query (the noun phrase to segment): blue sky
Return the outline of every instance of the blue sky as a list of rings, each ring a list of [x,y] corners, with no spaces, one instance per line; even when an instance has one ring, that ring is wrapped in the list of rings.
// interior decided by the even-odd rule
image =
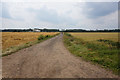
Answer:
[[[116,2],[2,2],[2,15],[0,12],[0,20],[2,21],[2,25],[1,25],[3,29],[14,28],[54,28],[65,29],[69,28],[88,29],[114,29],[118,28],[118,3]]]

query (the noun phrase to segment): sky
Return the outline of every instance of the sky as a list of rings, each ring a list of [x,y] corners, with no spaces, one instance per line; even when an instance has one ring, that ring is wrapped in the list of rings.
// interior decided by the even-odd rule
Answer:
[[[75,2],[71,1],[67,2],[63,1],[64,2],[54,2],[56,1],[48,2],[16,2],[3,1],[0,5],[1,9],[0,10],[1,11],[0,16],[0,22],[3,22],[0,25],[2,29],[14,29],[39,28],[45,28],[68,29],[84,29],[88,30],[93,29],[93,30],[98,29],[117,29],[118,27],[118,2],[99,2],[101,1],[95,2],[89,2],[85,1],[81,2]]]

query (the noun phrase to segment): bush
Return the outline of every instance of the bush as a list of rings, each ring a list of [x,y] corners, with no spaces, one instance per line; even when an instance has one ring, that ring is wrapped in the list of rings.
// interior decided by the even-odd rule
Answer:
[[[119,48],[120,47],[120,43],[118,42],[116,42],[109,40],[100,39],[96,41],[107,43],[105,44],[107,44],[118,47]]]
[[[38,40],[41,40],[45,38],[45,36],[41,35],[38,37]]]
[[[71,37],[73,35],[66,33],[66,35]]]
[[[44,40],[42,39],[53,37],[51,35],[47,35],[43,36],[45,35],[40,35],[38,38],[38,40]]]
[[[50,37],[50,35],[46,35],[45,37],[48,38],[46,37]]]
[[[53,37],[51,35],[46,35],[45,38]]]

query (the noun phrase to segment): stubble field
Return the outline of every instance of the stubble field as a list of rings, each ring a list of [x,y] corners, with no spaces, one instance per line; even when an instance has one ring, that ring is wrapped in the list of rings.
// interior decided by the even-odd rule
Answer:
[[[103,32],[88,32],[82,33],[83,32],[79,33],[69,33],[72,35],[77,38],[84,39],[82,40],[89,41],[95,41],[99,39],[104,39],[111,40],[117,42],[118,40],[118,33],[116,32],[105,32],[107,33]]]
[[[2,32],[2,50],[4,50],[13,46],[21,45],[22,44],[33,41],[36,41],[40,35],[54,35],[58,33],[54,32]]]

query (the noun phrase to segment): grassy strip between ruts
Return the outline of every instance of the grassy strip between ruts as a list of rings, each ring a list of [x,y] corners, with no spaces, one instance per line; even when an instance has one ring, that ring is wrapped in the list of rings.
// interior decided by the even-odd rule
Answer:
[[[2,57],[5,56],[9,55],[18,51],[24,48],[26,48],[38,43],[42,42],[43,41],[53,37],[59,34],[59,33],[55,35],[40,35],[38,38],[38,40],[30,42],[28,42],[24,44],[11,47],[6,49],[7,50],[2,51]]]
[[[92,42],[88,42],[81,39],[76,38],[71,35],[72,34],[64,33],[64,43],[65,45],[71,53],[77,56],[82,57],[82,59],[93,62],[94,63],[96,63],[102,65],[102,67],[112,70],[113,72],[114,73],[118,75],[119,70],[120,70],[119,66],[120,66],[119,62],[118,53],[120,50],[118,49],[120,46],[118,45],[116,44],[118,43],[108,40],[98,40],[97,39],[98,43]]]

